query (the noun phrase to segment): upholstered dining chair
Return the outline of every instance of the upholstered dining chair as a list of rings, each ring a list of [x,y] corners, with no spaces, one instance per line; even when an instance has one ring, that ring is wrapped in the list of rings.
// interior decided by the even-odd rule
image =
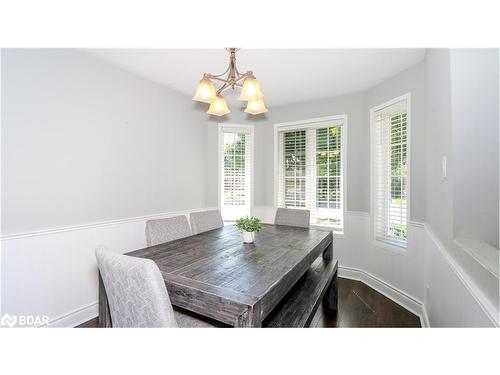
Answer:
[[[275,220],[275,224],[278,225],[293,226],[298,227],[309,228],[310,220],[310,210],[298,209],[278,208],[276,213]]]
[[[152,246],[163,243],[186,237],[191,235],[190,227],[186,216],[184,215],[174,217],[154,220],[148,220],[146,223],[146,236],[147,246]]]
[[[205,211],[191,213],[190,216],[191,226],[193,234],[196,234],[219,228],[223,227],[224,223],[221,214],[219,210],[211,210]]]
[[[103,247],[98,247],[95,251],[98,266],[107,296],[111,317],[112,327],[123,328],[189,327],[215,327],[216,324],[190,313],[176,310],[172,307],[164,281],[159,269],[153,260],[117,254]]]

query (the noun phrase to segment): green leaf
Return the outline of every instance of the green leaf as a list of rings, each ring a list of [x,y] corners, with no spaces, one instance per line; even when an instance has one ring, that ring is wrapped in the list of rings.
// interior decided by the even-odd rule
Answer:
[[[246,216],[248,217],[243,217],[236,220],[236,227],[240,229],[241,230],[249,232],[259,232],[262,228],[261,220],[259,218],[251,217]]]

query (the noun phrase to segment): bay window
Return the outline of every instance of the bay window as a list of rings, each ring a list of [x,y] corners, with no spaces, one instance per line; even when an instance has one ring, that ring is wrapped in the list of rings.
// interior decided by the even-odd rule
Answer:
[[[277,192],[276,203],[277,207],[308,209],[311,213],[311,226],[330,226],[334,232],[343,232],[344,201],[345,140],[347,116],[336,116],[332,117],[276,125],[277,148]]]

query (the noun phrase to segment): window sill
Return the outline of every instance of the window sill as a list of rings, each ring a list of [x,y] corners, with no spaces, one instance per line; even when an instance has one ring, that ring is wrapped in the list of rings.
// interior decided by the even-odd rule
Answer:
[[[497,278],[499,278],[499,249],[496,248],[483,241],[479,240],[462,238],[455,238],[454,243],[458,246],[470,256],[487,271]]]
[[[405,246],[393,242],[378,240],[379,239],[374,239],[371,241],[374,246],[388,250],[401,255],[407,255],[407,243],[406,246]]]

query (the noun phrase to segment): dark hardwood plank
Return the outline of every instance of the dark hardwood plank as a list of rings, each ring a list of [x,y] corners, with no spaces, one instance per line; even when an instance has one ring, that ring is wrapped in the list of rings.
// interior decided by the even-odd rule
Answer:
[[[335,313],[324,308],[318,310],[311,324],[311,327],[325,328],[344,327],[355,327],[359,328],[368,327],[385,327],[389,328],[406,327],[421,327],[420,321],[419,317],[407,310],[390,299],[359,281],[341,278],[338,278],[338,311]]]
[[[94,318],[89,320],[75,327],[76,328],[99,328],[98,316]]]
[[[372,309],[376,314],[376,326],[383,327],[411,327],[420,326],[420,319],[415,315],[409,312],[401,306],[382,294],[374,291],[366,285],[360,282],[353,286],[353,292],[361,301]]]

